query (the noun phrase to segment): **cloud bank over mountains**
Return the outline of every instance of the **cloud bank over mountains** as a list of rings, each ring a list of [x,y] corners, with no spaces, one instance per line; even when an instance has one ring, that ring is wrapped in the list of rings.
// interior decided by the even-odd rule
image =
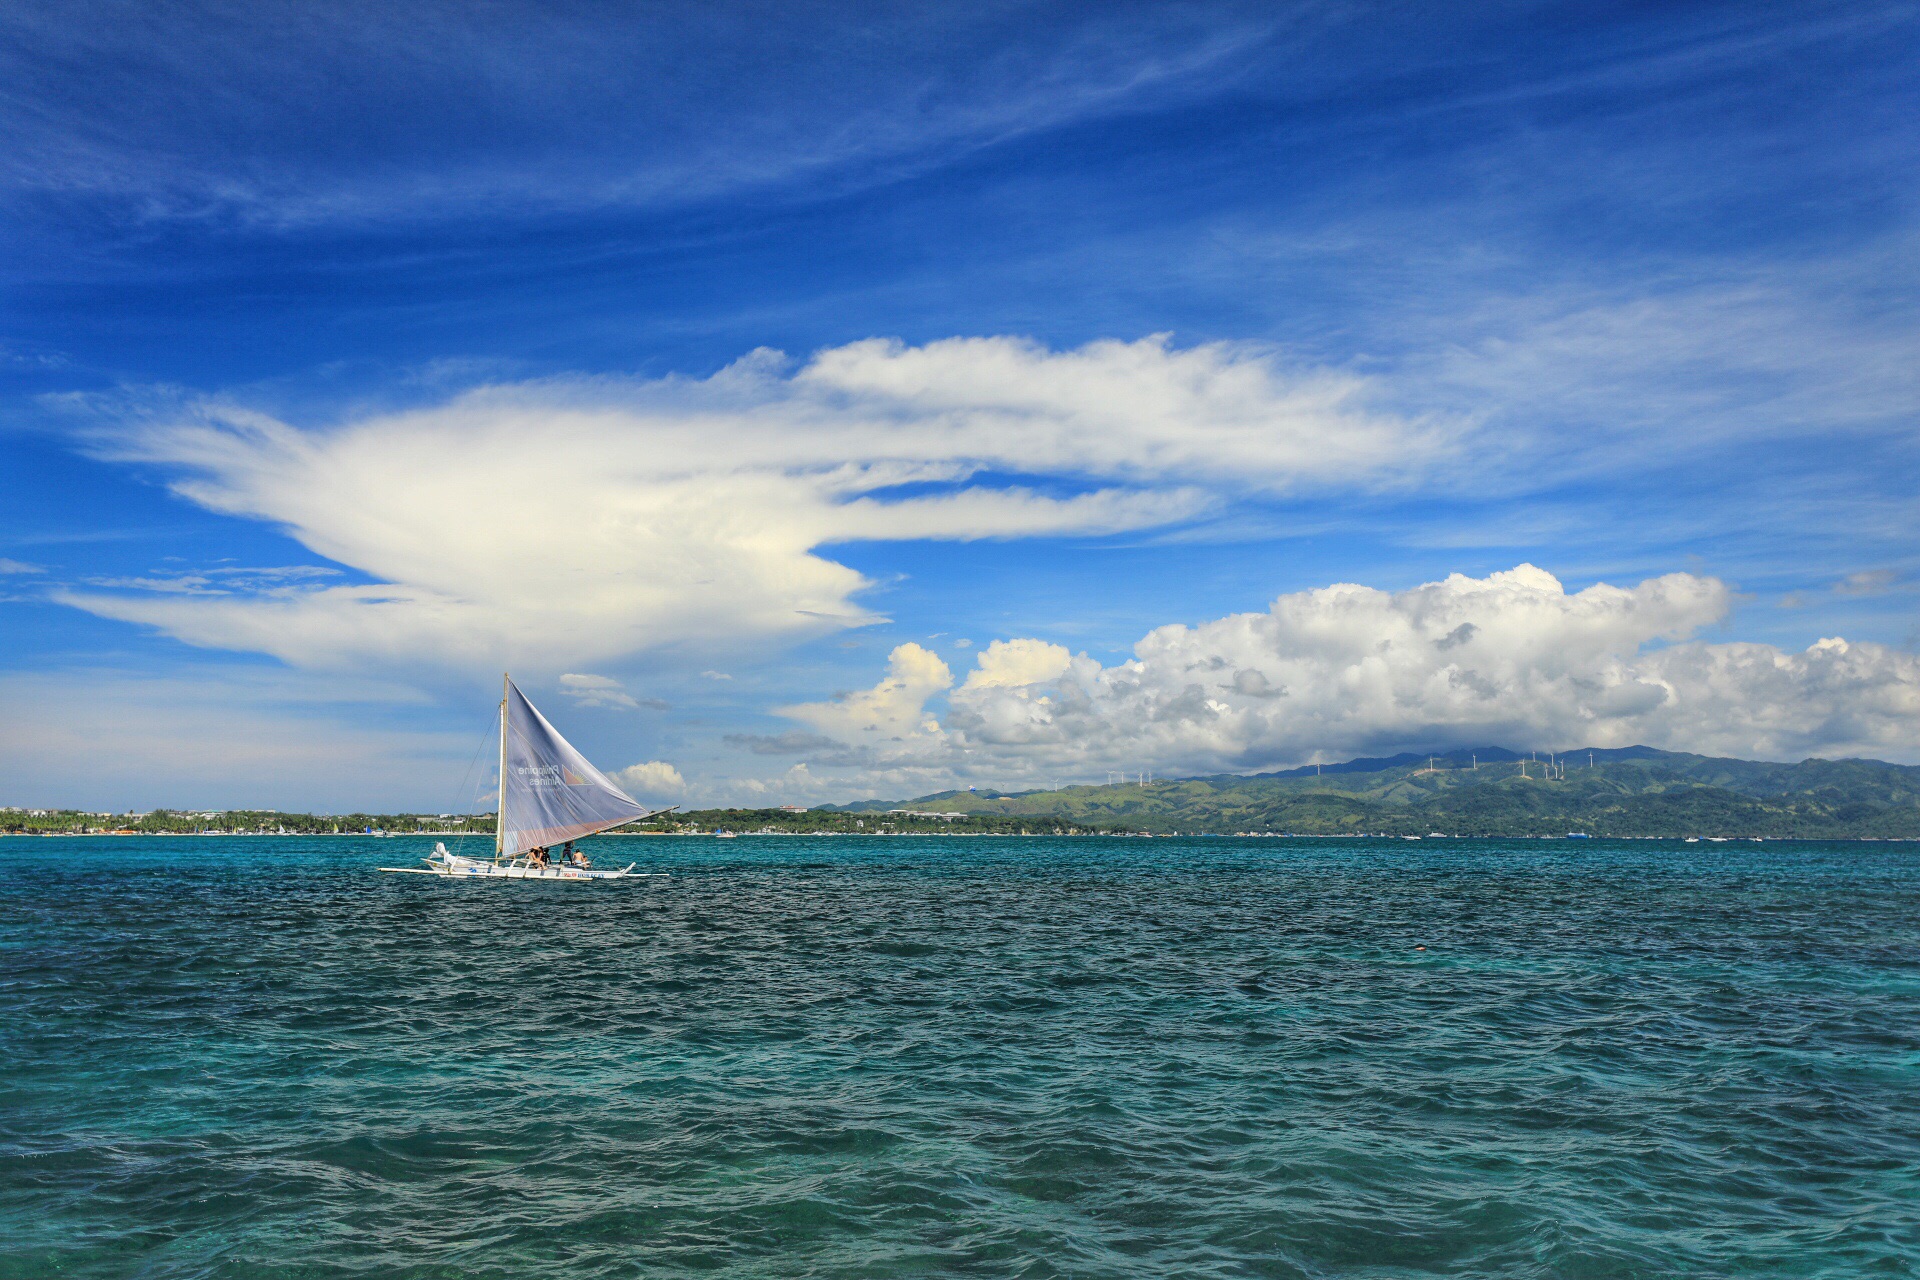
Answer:
[[[1693,637],[1726,616],[1733,592],[1715,578],[1679,573],[1623,588],[1600,584],[1570,594],[1553,575],[1526,563],[1479,579],[1459,575],[1394,593],[1346,583],[1278,597],[1268,611],[1158,628],[1136,644],[1133,659],[1110,667],[1039,639],[994,641],[958,688],[945,661],[915,643],[895,649],[888,675],[868,690],[781,712],[822,736],[792,744],[814,767],[857,768],[904,787],[974,781],[1009,787],[1101,778],[1108,769],[1179,774],[1258,770],[1414,747],[1510,743],[1552,748],[1646,744],[1707,753],[1787,759],[1858,754],[1910,759],[1920,752],[1920,657],[1881,646],[1826,639],[1797,654],[1759,643],[1706,643]],[[927,704],[944,693],[948,706],[937,716]]]
[[[874,339],[822,351],[798,366],[775,351],[757,351],[706,379],[562,379],[478,388],[438,406],[306,430],[226,402],[107,432],[100,452],[173,470],[176,491],[211,511],[274,522],[308,548],[370,581],[297,581],[212,593],[67,588],[56,598],[102,616],[151,626],[195,646],[267,653],[297,667],[559,670],[666,647],[756,651],[876,620],[857,597],[872,583],[819,548],[852,541],[1098,535],[1163,526],[1199,515],[1227,497],[1382,485],[1406,476],[1450,447],[1439,427],[1370,409],[1365,380],[1331,370],[1286,368],[1272,352],[1220,343],[1180,349],[1154,337],[1057,351],[1014,338],[958,338],[914,347]]]

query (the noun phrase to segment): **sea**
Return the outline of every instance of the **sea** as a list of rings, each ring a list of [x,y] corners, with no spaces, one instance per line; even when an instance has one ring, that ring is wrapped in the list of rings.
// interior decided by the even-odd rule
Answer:
[[[655,878],[595,883],[458,882],[375,871],[416,862],[431,838],[0,838],[0,1277],[1861,1277],[1914,1275],[1920,1264],[1920,845],[1885,843],[744,836],[595,840],[599,864],[637,862]]]

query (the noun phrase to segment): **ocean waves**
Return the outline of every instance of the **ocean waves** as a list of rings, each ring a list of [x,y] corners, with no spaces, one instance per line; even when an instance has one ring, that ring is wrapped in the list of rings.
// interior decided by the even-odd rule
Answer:
[[[373,874],[407,842],[235,840],[6,841],[0,1164],[0,1276],[1408,1276],[1907,1275],[1920,1248],[1920,855],[1903,846],[1522,844],[752,838],[635,843],[671,880],[582,885],[474,884]]]

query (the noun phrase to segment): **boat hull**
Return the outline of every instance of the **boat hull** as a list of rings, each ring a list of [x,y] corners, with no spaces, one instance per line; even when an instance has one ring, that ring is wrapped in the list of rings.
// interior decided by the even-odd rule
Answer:
[[[524,859],[505,864],[449,853],[441,843],[426,861],[427,866],[416,868],[380,867],[381,872],[435,875],[445,878],[501,878],[525,880],[566,881],[607,880],[629,878],[665,878],[658,873],[634,873],[632,862],[624,869],[593,869],[562,865],[541,867],[528,865]]]
[[[379,871],[424,874],[450,878],[501,878],[531,880],[576,881],[655,877],[658,873],[635,873],[631,869],[603,870],[568,868],[535,868],[502,866],[483,863],[456,867],[404,868],[381,867]]]

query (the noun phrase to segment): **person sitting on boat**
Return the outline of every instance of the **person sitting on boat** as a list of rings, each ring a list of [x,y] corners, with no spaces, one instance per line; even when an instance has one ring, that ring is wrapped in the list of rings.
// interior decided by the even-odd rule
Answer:
[[[548,851],[545,847],[536,847],[529,851],[530,864],[536,868],[545,868],[549,866]]]
[[[577,868],[584,869],[590,867],[590,861],[583,851],[576,849],[574,843],[570,841],[565,845],[565,859],[568,865]]]

